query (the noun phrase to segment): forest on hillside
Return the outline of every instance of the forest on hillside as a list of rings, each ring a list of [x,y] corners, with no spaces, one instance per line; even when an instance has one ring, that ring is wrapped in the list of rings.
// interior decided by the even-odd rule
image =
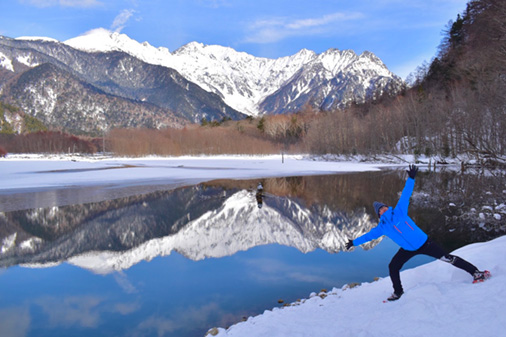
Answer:
[[[400,151],[406,153],[447,156],[466,154],[476,156],[479,160],[504,161],[506,141],[506,2],[499,0],[478,0],[468,2],[466,10],[447,25],[438,53],[430,64],[421,65],[413,76],[411,88],[394,98],[388,97],[368,104],[326,114],[317,120],[307,134],[307,143],[312,152],[323,153],[341,153],[355,150],[362,153]],[[319,142],[317,135],[327,135],[328,142]]]
[[[57,130],[49,131],[39,127],[35,132],[14,133],[1,115],[3,125],[0,137],[0,154],[10,152],[88,152],[105,151],[120,155],[137,156],[151,154],[165,155],[234,154],[263,154],[285,152],[300,152],[316,154],[359,154],[404,153],[443,157],[452,157],[465,154],[484,163],[505,165],[506,129],[506,2],[502,0],[471,0],[464,11],[447,25],[437,54],[430,63],[422,64],[411,77],[410,86],[394,97],[388,95],[364,104],[354,104],[344,109],[329,111],[315,109],[308,105],[296,114],[255,117],[249,117],[241,121],[202,121],[201,125],[190,125],[182,129],[113,129],[102,138],[76,137]]]

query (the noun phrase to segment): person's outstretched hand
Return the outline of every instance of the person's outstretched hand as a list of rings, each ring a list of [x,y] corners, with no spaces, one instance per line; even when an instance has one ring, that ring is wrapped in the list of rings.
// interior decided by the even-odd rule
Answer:
[[[350,239],[346,244],[346,249],[349,250],[354,246],[353,242],[354,241]]]
[[[409,168],[409,170],[407,170],[408,176],[413,179],[415,179],[416,175],[418,171],[418,167],[414,165],[410,165]]]

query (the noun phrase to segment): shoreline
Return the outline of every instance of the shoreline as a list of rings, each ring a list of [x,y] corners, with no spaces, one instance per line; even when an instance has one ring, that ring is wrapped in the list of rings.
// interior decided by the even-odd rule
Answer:
[[[353,161],[326,161],[310,159],[302,155],[284,155],[256,156],[169,157],[122,158],[116,157],[89,157],[57,156],[45,157],[40,155],[30,156],[21,155],[16,157],[12,155],[0,160],[0,174],[5,178],[0,190],[0,194],[11,194],[27,192],[35,190],[47,190],[74,187],[106,186],[104,187],[142,185],[181,185],[187,183],[193,184],[222,178],[233,179],[249,179],[288,176],[329,174],[354,172],[377,171],[383,167],[392,166],[392,163],[373,163]]]
[[[470,244],[458,249],[454,253],[473,262],[492,273],[492,278],[483,283],[473,284],[470,275],[445,263],[433,261],[411,269],[402,270],[401,275],[407,293],[398,301],[389,303],[382,303],[392,291],[389,277],[352,286],[346,285],[341,288],[335,288],[325,293],[311,293],[308,298],[282,307],[275,307],[258,315],[249,317],[226,328],[216,327],[209,329],[205,336],[231,337],[284,336],[374,336],[395,335],[393,336],[444,335],[461,336],[473,331],[490,330],[494,334],[501,334],[506,326],[506,321],[500,318],[505,304],[504,261],[500,257],[504,251],[506,235],[489,241]],[[447,315],[441,315],[442,309]],[[448,315],[454,319],[448,321]]]
[[[221,179],[243,180],[269,178],[297,176],[327,175],[402,169],[417,159],[421,171],[432,171],[433,158],[416,158],[412,155],[364,157],[360,156],[349,157],[329,155],[316,157],[305,154],[289,155],[234,155],[166,157],[151,156],[139,158],[114,157],[106,155],[87,156],[77,155],[12,154],[0,159],[0,174],[4,178],[0,190],[0,211],[10,211],[23,209],[69,205],[73,203],[82,203],[97,202],[164,190],[172,190],[180,187],[189,186]],[[443,170],[457,171],[461,168],[457,162],[438,166],[436,171]],[[81,193],[71,193],[79,189]],[[25,201],[31,198],[36,201]],[[19,207],[20,202],[26,204]]]

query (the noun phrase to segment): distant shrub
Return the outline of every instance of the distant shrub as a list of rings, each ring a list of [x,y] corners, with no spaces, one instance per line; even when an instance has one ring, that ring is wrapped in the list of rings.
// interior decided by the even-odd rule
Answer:
[[[12,134],[16,133],[12,125],[6,120],[5,115],[5,111],[14,112],[19,111],[19,109],[17,108],[4,103],[0,102],[0,134]]]
[[[39,120],[36,118],[29,115],[25,115],[24,117],[24,121],[26,132],[32,133],[33,132],[43,131],[47,131],[47,127]]]
[[[0,148],[0,157],[5,158],[8,153],[1,145]]]
[[[18,135],[0,135],[0,143],[9,153],[95,153],[97,150],[96,146],[89,140],[57,131],[41,131],[37,132]]]
[[[5,121],[0,120],[0,133],[5,134],[13,134],[15,133],[14,129],[11,124],[4,120]]]

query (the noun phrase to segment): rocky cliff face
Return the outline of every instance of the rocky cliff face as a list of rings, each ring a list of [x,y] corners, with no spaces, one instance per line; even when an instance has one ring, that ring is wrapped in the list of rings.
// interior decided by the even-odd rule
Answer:
[[[25,111],[40,120],[46,125],[59,126],[69,131],[79,133],[84,132],[98,134],[113,127],[150,127],[154,128],[179,127],[187,122],[184,117],[152,104],[108,94],[73,75],[49,63],[44,63],[26,71],[11,81],[3,90],[4,97],[12,97],[8,101],[19,106]]]

